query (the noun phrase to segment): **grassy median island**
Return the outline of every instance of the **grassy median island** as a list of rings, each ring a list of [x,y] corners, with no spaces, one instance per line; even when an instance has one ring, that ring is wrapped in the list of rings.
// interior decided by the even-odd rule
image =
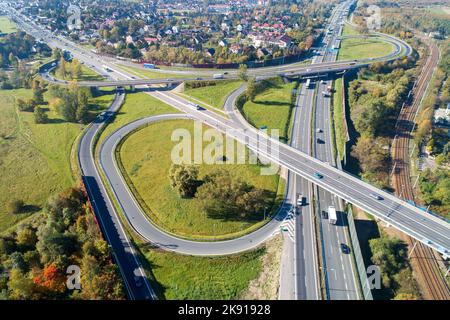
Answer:
[[[395,50],[393,45],[378,38],[368,37],[367,39],[361,38],[353,38],[343,39],[341,45],[338,55],[338,61],[372,58],[377,58],[385,56],[391,53]]]
[[[210,85],[194,88],[192,83],[183,93],[183,96],[191,98],[195,102],[202,102],[211,106],[215,108],[223,110],[223,107],[227,98],[230,94],[241,86],[242,81],[216,81],[214,85]],[[188,86],[188,84],[185,85]]]
[[[289,126],[291,122],[292,108],[292,91],[296,86],[296,82],[288,83],[284,83],[281,78],[275,78],[263,81],[253,102],[249,101],[245,102],[241,109],[241,111],[247,121],[257,128],[267,127],[269,135],[272,129],[279,129],[280,140],[288,141]]]
[[[144,92],[135,92],[133,93],[127,92],[124,103],[119,111],[104,129],[99,138],[99,142],[101,142],[108,136],[116,130],[125,125],[136,120],[150,116],[165,114],[181,113],[178,110],[168,105],[148,94]]]
[[[142,206],[152,221],[167,231],[185,238],[209,241],[236,237],[254,230],[264,224],[263,213],[244,218],[228,215],[212,215],[205,212],[197,198],[181,198],[178,194],[170,185],[168,174],[172,163],[171,152],[176,143],[171,141],[171,136],[175,129],[187,129],[193,136],[193,129],[194,123],[190,120],[172,120],[152,124],[131,134],[123,143],[118,154],[126,176]],[[282,200],[283,194],[282,185],[278,175],[260,175],[261,166],[254,164],[216,164],[212,165],[202,164],[199,168],[199,180],[218,169],[223,169],[231,173],[234,178],[239,178],[257,188],[263,189],[267,195],[267,203],[271,204],[266,213],[276,211]],[[204,143],[205,148],[209,143]]]
[[[367,39],[361,38],[353,38],[343,39],[341,42],[341,46],[338,52],[337,60],[339,61],[360,59],[371,58],[378,58],[389,54],[395,50],[393,44],[386,42],[381,38],[367,37]],[[345,25],[343,31],[343,36],[361,36],[359,29],[349,25]]]
[[[18,89],[16,90],[0,90],[0,173],[0,233],[13,226],[18,222],[33,214],[41,211],[49,196],[74,185],[75,181],[71,169],[71,152],[75,139],[81,132],[84,126],[77,123],[71,123],[64,121],[60,115],[48,105],[42,105],[49,118],[48,122],[44,124],[35,124],[33,112],[19,112],[14,102],[18,99],[28,99],[32,97],[32,91],[28,89]],[[109,105],[113,97],[112,93],[107,93],[90,99],[90,108],[92,113],[98,113]],[[23,212],[15,214],[11,213],[8,204],[14,200],[23,200],[25,205]],[[45,100],[48,101],[48,95],[45,93]]]
[[[0,33],[6,33],[4,34],[12,33],[17,31],[17,27],[15,23],[10,20],[7,16],[0,15]]]
[[[346,131],[345,132],[344,113],[343,98],[342,94],[343,78],[337,78],[334,83],[333,104],[332,113],[333,111],[333,121],[335,133],[337,152],[338,150],[338,159],[342,160],[345,150],[345,146],[347,138]]]

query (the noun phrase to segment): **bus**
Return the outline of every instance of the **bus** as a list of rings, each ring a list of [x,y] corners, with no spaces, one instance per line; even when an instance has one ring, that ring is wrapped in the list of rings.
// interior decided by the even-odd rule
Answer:
[[[328,209],[328,215],[329,223],[335,225],[337,222],[337,215],[335,207],[331,206],[329,206]]]

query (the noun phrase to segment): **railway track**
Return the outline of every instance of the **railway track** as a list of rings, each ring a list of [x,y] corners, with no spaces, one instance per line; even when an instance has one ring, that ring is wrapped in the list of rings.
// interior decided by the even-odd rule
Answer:
[[[396,134],[392,146],[392,151],[394,166],[392,180],[392,184],[395,189],[398,196],[407,200],[415,201],[414,191],[410,177],[410,167],[409,144],[412,137],[412,132],[415,126],[414,123],[416,115],[419,110],[423,96],[426,94],[428,84],[431,80],[435,68],[439,60],[439,50],[435,42],[424,39],[428,44],[430,49],[430,55],[428,59],[425,63],[413,89],[410,97],[404,105],[399,115],[395,129]],[[438,300],[450,300],[450,291],[445,279],[439,269],[437,259],[434,253],[431,249],[409,237],[406,239],[410,249],[410,258],[416,275],[419,279],[425,299]]]

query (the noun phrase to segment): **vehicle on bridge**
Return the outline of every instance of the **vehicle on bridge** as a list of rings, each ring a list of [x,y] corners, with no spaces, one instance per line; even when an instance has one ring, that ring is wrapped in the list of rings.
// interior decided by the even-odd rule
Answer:
[[[318,172],[315,172],[314,175],[315,178],[318,179],[322,179],[323,177],[323,175]]]
[[[328,215],[329,223],[335,225],[337,224],[337,214],[336,210],[334,206],[329,206],[328,209]]]

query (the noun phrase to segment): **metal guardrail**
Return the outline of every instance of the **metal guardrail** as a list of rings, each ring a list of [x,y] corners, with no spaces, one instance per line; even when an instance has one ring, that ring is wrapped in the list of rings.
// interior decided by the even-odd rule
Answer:
[[[353,249],[353,253],[355,260],[362,292],[365,300],[373,300],[373,298],[367,275],[365,264],[362,255],[357,234],[351,206],[348,206],[347,214],[347,218],[350,235],[352,245]]]

